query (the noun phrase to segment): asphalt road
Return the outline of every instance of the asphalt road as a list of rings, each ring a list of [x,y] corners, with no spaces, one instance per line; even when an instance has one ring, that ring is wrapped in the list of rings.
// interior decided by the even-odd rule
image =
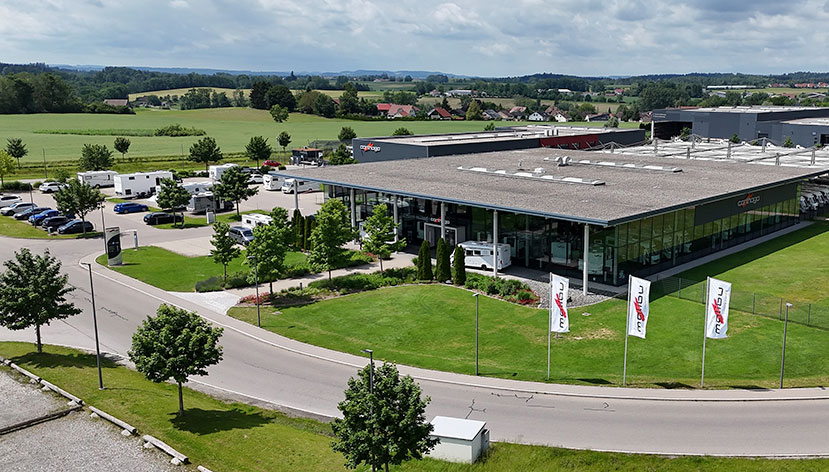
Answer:
[[[600,450],[677,454],[796,456],[829,454],[829,393],[819,388],[756,392],[736,391],[706,391],[700,392],[549,385],[468,376],[402,367],[401,371],[413,375],[432,399],[427,414],[474,418],[487,421],[493,440]],[[100,267],[93,267],[102,350],[126,356],[133,330],[164,301],[195,311],[226,329],[221,341],[225,360],[209,369],[208,377],[193,379],[193,387],[214,388],[233,394],[323,416],[337,416],[336,403],[342,399],[346,382],[367,359],[298,343],[197,306],[155,288]],[[50,325],[43,330],[43,342],[89,348],[94,347],[87,269],[78,262],[102,249],[102,240],[21,240],[4,238],[0,243],[0,260],[8,260],[22,246],[39,252],[47,248],[64,262],[64,268],[76,290],[75,301],[84,314]],[[177,232],[142,228],[142,244],[178,237]],[[11,332],[0,328],[0,339],[34,341],[34,330]],[[195,236],[205,229],[185,230],[187,238]]]

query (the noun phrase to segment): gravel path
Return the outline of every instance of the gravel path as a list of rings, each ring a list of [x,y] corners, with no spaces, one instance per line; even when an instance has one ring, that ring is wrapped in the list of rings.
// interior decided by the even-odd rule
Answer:
[[[6,373],[0,370],[0,427],[8,426],[66,408],[66,403],[52,396],[42,393],[39,385],[18,382],[12,378],[10,370]]]

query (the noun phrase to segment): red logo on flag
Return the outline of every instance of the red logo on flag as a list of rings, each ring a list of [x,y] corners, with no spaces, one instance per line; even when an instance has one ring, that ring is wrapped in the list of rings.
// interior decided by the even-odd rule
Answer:
[[[562,317],[565,318],[567,317],[567,313],[563,307],[560,293],[557,293],[556,296],[555,301],[560,311]]]
[[[724,319],[721,313],[721,312],[720,308],[716,302],[715,301],[712,305],[716,318],[718,324],[722,324],[724,323]]]
[[[645,316],[638,301],[639,300],[634,299],[634,306],[637,313],[637,319],[643,321],[645,320]]]

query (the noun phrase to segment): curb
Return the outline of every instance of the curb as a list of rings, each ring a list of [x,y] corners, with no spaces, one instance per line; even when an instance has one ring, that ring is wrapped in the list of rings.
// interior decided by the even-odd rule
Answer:
[[[182,454],[162,441],[150,435],[145,435],[141,437],[145,442],[145,448],[153,446],[163,451],[172,457],[171,463],[175,465],[185,464],[189,462],[188,457]]]
[[[21,422],[1,428],[0,429],[0,436],[42,423],[65,416],[70,413],[81,410],[82,406],[78,404],[66,409]]]
[[[11,362],[10,361],[7,365],[14,370],[23,375],[29,378],[34,383],[39,383],[42,379],[34,374]]]
[[[125,422],[95,407],[88,404],[89,409],[95,414],[116,425],[123,429],[122,433],[128,433],[124,435],[132,435],[137,433],[137,429]]]
[[[49,389],[63,396],[71,401],[76,403],[79,405],[84,405],[84,401],[77,397],[49,382],[45,380],[41,379],[40,384]]]

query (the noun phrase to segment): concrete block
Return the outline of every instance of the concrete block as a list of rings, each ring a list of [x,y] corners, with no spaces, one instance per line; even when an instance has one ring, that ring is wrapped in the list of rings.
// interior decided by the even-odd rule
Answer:
[[[100,418],[100,417],[97,413],[93,412],[91,414],[90,412],[90,417],[96,419]]]

